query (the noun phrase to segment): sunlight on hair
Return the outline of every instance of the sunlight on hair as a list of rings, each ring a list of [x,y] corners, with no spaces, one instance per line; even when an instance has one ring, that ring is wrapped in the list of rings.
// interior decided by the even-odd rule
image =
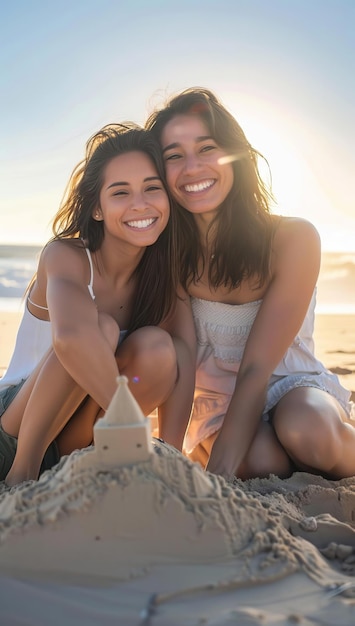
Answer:
[[[298,127],[295,121],[293,127],[285,115],[279,119],[269,111],[264,112],[257,109],[254,114],[246,113],[242,116],[241,122],[247,137],[254,149],[264,155],[269,164],[258,157],[258,165],[260,173],[264,181],[272,186],[272,190],[276,200],[277,208],[275,212],[285,215],[293,215],[310,220],[316,227],[321,237],[323,250],[354,250],[354,218],[346,214],[338,203],[334,202],[322,177],[319,173],[320,165],[322,161],[322,154],[318,153],[317,169],[305,148],[317,139],[308,128],[307,142],[303,136],[305,129]],[[303,148],[299,143],[303,141]]]
[[[218,159],[218,164],[222,165],[241,160],[247,156],[247,152],[241,152],[238,154],[233,154],[227,155]]]
[[[258,165],[261,176],[267,185],[271,185],[278,207],[279,213],[291,215],[293,214],[311,218],[318,217],[316,209],[312,216],[309,213],[310,197],[316,195],[315,189],[316,185],[309,167],[302,154],[292,128],[287,126],[285,120],[277,120],[273,114],[266,118],[266,114],[259,111],[259,116],[248,114],[243,115],[242,124],[247,137],[253,148],[263,155],[267,161],[258,156]]]

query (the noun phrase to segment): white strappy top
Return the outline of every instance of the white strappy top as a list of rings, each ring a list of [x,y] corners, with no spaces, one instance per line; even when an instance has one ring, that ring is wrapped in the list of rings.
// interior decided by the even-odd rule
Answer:
[[[95,300],[95,295],[93,289],[93,264],[90,250],[86,247],[84,248],[87,254],[89,262],[90,270],[90,281],[88,285],[87,286],[89,293],[93,300]],[[45,307],[37,304],[31,300],[29,295],[28,294],[27,299],[27,300],[31,305],[35,307],[43,310],[48,311],[48,307]]]
[[[52,330],[50,321],[41,320],[32,315],[28,309],[26,303],[22,319],[18,331],[14,351],[8,367],[4,375],[0,380],[0,390],[12,385],[16,385],[22,380],[28,377],[51,346],[52,344]],[[90,250],[85,248],[88,257],[90,269],[90,280],[87,286],[91,297],[95,301],[95,295],[93,289],[93,265]],[[48,310],[48,308],[37,304],[31,300],[28,295],[27,299],[32,305],[43,310]]]

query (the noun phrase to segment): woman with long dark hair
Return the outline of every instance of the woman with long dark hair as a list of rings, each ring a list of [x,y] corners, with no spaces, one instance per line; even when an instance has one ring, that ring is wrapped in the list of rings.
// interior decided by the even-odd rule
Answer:
[[[27,479],[36,479],[40,472],[56,463],[61,456],[92,442],[94,421],[106,410],[115,391],[118,373],[126,375],[133,393],[146,416],[158,406],[166,440],[180,448],[191,407],[194,379],[194,331],[189,301],[178,285],[175,214],[170,211],[169,193],[166,189],[164,167],[158,143],[149,132],[129,123],[105,126],[88,141],[85,159],[75,168],[53,225],[54,236],[42,251],[36,274],[27,291],[25,308],[12,359],[0,385],[0,478],[10,486]]]
[[[177,216],[180,235],[182,284],[190,295],[197,334],[197,367],[194,406],[185,442],[186,453],[209,470],[228,477],[235,475],[244,478],[274,474],[286,476],[295,469],[303,469],[337,479],[355,474],[355,430],[349,417],[354,407],[349,401],[350,394],[314,355],[313,334],[316,284],[320,265],[320,241],[316,228],[306,220],[273,214],[270,210],[272,195],[259,174],[258,161],[261,156],[248,141],[240,125],[211,91],[201,88],[191,88],[171,98],[162,109],[152,113],[146,124],[160,142],[164,158],[168,185],[178,205]]]

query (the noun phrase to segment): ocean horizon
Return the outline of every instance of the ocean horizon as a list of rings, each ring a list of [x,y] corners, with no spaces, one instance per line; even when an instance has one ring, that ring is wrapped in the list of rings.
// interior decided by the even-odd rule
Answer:
[[[355,314],[355,252],[323,252],[321,269],[317,286],[317,301],[316,314]],[[13,311],[18,312],[22,311],[24,303],[23,297],[27,286],[36,270],[39,256],[42,246],[34,245],[5,244],[0,246],[0,311],[5,312]]]

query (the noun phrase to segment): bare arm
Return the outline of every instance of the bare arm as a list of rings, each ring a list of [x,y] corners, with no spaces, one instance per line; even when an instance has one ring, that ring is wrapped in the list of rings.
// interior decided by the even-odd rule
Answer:
[[[167,400],[158,410],[159,428],[159,435],[168,443],[181,450],[185,433],[188,423],[192,406],[195,383],[196,355],[196,338],[190,302],[188,295],[181,291],[178,298],[175,312],[162,326],[170,333],[173,339],[177,356],[178,376],[175,388]]]
[[[98,319],[98,310],[87,289],[87,268],[86,259],[80,250],[71,247],[60,242],[56,242],[47,248],[44,259],[45,265],[46,295],[52,327],[53,337],[53,348],[59,360],[68,373],[84,391],[92,397],[102,408],[106,410],[116,389],[116,378],[118,374],[118,368],[112,349],[100,329]]]
[[[206,470],[228,477],[235,473],[246,454],[256,432],[265,402],[266,391],[269,379],[299,330],[306,314],[318,277],[320,262],[320,244],[318,234],[312,225],[305,220],[286,220],[275,236],[274,246],[275,256],[273,276],[248,339],[238,375],[234,392],[220,432],[214,444]]]
[[[86,394],[95,395],[100,406],[106,408],[116,388],[116,378],[118,371],[113,348],[118,337],[118,327],[110,317],[109,333],[101,332],[96,307],[87,290],[87,264],[82,250],[61,242],[56,242],[47,246],[41,256],[36,279],[31,295],[35,302],[47,303],[53,331],[53,349],[48,352],[26,382],[4,416],[10,433],[18,434],[18,443],[16,457],[6,480],[9,485],[16,484],[25,479],[37,478],[42,458],[49,443],[56,437]],[[110,348],[111,330],[113,337]]]

